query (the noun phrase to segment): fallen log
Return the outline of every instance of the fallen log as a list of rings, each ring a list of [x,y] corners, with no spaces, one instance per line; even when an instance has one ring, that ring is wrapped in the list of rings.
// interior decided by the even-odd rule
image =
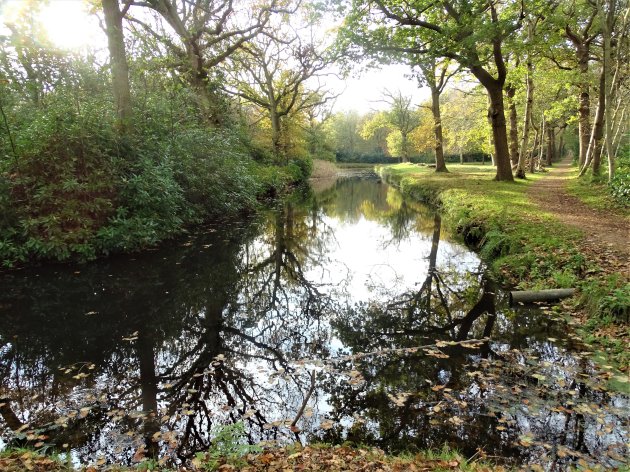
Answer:
[[[525,304],[539,302],[553,302],[573,296],[575,292],[575,288],[570,288],[568,289],[555,289],[532,291],[513,291],[509,292],[509,301],[511,306],[518,303],[521,304]]]

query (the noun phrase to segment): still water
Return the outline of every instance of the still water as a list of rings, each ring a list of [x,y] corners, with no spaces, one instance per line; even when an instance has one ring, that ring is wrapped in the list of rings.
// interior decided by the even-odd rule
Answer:
[[[70,454],[75,464],[134,463],[154,456],[167,465],[186,463],[197,451],[205,451],[227,424],[243,425],[243,442],[352,442],[378,446],[392,453],[452,445],[468,456],[489,455],[506,464],[541,464],[546,470],[561,470],[572,464],[617,467],[627,460],[628,396],[608,392],[612,374],[605,365],[597,370],[565,327],[548,311],[507,309],[503,295],[487,277],[479,257],[451,239],[435,212],[403,199],[396,190],[372,179],[346,179],[320,194],[300,192],[254,220],[207,228],[158,250],[75,266],[50,266],[0,275],[0,437],[4,445],[24,445]]]

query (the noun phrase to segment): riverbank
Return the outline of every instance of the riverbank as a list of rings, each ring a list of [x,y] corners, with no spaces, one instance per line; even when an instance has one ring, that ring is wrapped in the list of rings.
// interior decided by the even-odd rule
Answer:
[[[149,250],[176,238],[203,224],[227,221],[253,214],[261,208],[306,181],[310,172],[310,160],[294,161],[287,165],[262,164],[254,161],[242,150],[238,156],[218,157],[208,156],[186,166],[179,161],[178,168],[156,170],[153,163],[142,163],[146,168],[113,171],[102,178],[111,188],[108,194],[100,197],[87,193],[50,191],[51,198],[45,205],[31,194],[34,190],[25,191],[21,183],[26,177],[17,173],[8,178],[0,172],[0,213],[4,214],[0,221],[0,270],[20,268],[44,263],[73,262],[84,262],[116,254],[133,253]],[[47,185],[36,182],[31,186],[36,189]]]
[[[446,223],[470,246],[478,250],[501,284],[524,289],[566,288],[575,287],[580,291],[576,297],[555,308],[569,314],[569,320],[584,341],[605,354],[608,362],[615,362],[622,371],[627,371],[630,356],[626,349],[628,338],[628,315],[630,308],[630,280],[622,249],[607,247],[605,252],[587,242],[584,231],[578,226],[560,222],[551,209],[545,208],[543,200],[532,198],[532,186],[549,177],[545,174],[535,174],[524,181],[520,180],[513,183],[494,182],[492,166],[474,165],[451,165],[447,174],[436,174],[431,168],[408,164],[378,168],[382,176],[408,196],[440,208]]]
[[[189,467],[177,469],[163,467],[157,461],[142,460],[134,467],[111,466],[102,468],[97,465],[77,469],[60,458],[45,456],[29,450],[17,450],[0,454],[0,470],[7,472],[21,472],[25,470],[34,470],[40,472],[78,472],[79,470],[89,472],[107,471],[114,472],[175,471],[243,471],[251,472],[296,470],[311,471],[372,471],[391,472],[414,471],[441,471],[464,472],[505,471],[504,467],[493,465],[485,461],[468,461],[456,452],[447,449],[437,452],[428,452],[411,456],[389,456],[379,449],[363,447],[357,448],[341,446],[316,445],[303,447],[297,445],[292,447],[269,449],[259,453],[224,457],[211,457],[211,453],[199,454]]]

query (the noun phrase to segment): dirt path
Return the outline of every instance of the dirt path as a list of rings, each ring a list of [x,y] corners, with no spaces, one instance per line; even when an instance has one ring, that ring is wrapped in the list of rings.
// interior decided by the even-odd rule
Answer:
[[[529,197],[544,211],[552,214],[563,223],[583,231],[585,235],[584,247],[582,248],[587,254],[592,256],[604,270],[624,273],[630,278],[630,221],[626,218],[610,213],[606,213],[589,207],[566,191],[566,186],[571,171],[570,160],[565,160],[556,165],[546,177],[532,184],[528,190]]]

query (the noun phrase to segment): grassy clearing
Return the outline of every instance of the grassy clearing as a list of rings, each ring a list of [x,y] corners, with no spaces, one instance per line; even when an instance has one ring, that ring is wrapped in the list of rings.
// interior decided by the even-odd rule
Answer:
[[[432,169],[411,164],[404,164],[380,169],[383,176],[408,196],[434,205],[441,209],[447,223],[469,245],[478,250],[499,280],[505,284],[523,289],[534,289],[578,287],[582,294],[575,302],[571,311],[587,310],[587,322],[577,328],[585,341],[598,344],[608,352],[609,362],[615,362],[622,366],[627,365],[630,357],[624,347],[624,338],[627,339],[627,311],[630,304],[630,285],[624,276],[605,275],[580,251],[582,236],[579,231],[562,225],[549,214],[544,213],[526,194],[527,186],[545,175],[530,176],[527,180],[507,183],[493,181],[494,170],[491,166],[471,165],[449,165],[449,174],[436,174]]]

